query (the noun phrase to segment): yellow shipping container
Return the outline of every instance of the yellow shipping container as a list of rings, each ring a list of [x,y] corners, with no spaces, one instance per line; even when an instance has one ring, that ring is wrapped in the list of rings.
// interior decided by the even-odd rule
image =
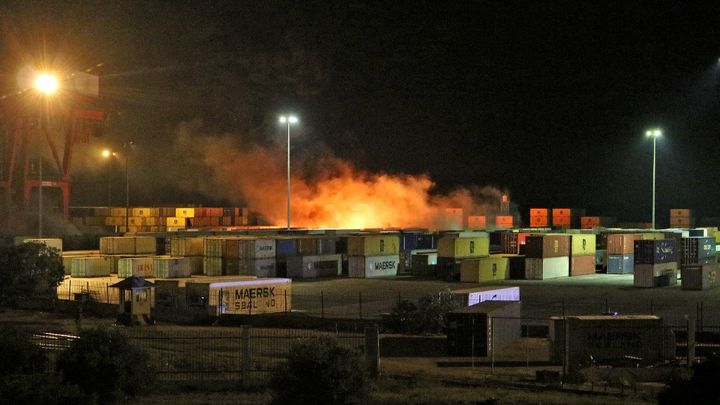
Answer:
[[[184,217],[168,217],[166,221],[166,226],[169,227],[185,227],[186,225],[187,219]]]
[[[131,208],[130,215],[130,216],[137,217],[147,217],[151,216],[151,213],[152,209],[148,207],[133,207],[135,208]]]
[[[120,226],[124,225],[125,218],[123,217],[118,217],[113,216],[109,217],[105,217],[104,220],[104,225],[109,226]]]
[[[481,237],[468,237],[444,236],[438,240],[438,257],[456,258],[465,257],[483,257],[489,255],[489,237],[485,236]]]
[[[130,226],[134,226],[139,227],[144,225],[146,223],[144,222],[145,218],[143,217],[131,216],[129,217],[128,218],[128,225]]]
[[[462,260],[460,274],[461,282],[469,282],[474,283],[478,282],[508,279],[509,273],[509,262],[507,257],[493,256],[474,259],[466,259]]]
[[[387,235],[381,234],[379,235],[364,235],[352,236],[348,238],[347,249],[349,256],[371,256],[394,255],[399,254],[399,235]]]
[[[720,243],[720,231],[716,231],[713,233],[714,239],[715,237],[716,244],[719,243]]]
[[[193,208],[176,208],[175,215],[175,217],[186,218],[194,218],[195,216],[195,209]]]
[[[596,250],[596,234],[571,234],[571,256],[587,256],[594,255]]]
[[[663,233],[655,232],[648,232],[640,234],[640,238],[635,238],[637,239],[650,240],[661,240],[665,238],[664,234]]]
[[[115,217],[125,217],[127,210],[126,212],[126,208],[122,207],[112,207],[110,210],[110,216]]]

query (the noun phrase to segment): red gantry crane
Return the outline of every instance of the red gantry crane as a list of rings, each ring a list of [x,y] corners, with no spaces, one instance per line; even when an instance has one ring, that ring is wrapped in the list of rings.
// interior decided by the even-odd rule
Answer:
[[[78,71],[58,81],[48,74],[39,74],[33,80],[32,87],[12,94],[0,97],[0,137],[2,149],[0,156],[0,188],[5,194],[6,209],[8,213],[17,201],[18,191],[22,190],[22,202],[25,207],[29,207],[32,189],[56,188],[61,190],[62,196],[61,207],[65,218],[69,217],[70,185],[73,151],[74,145],[89,142],[91,138],[100,135],[105,125],[107,117],[104,112],[93,109],[93,105],[99,98],[99,76]],[[55,167],[46,175],[42,175],[42,162],[38,158],[39,168],[32,159],[37,159],[44,142],[48,145]],[[64,150],[58,147],[64,143]]]

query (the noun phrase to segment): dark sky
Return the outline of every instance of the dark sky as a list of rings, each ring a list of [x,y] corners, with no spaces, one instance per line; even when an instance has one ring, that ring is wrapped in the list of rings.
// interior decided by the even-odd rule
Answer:
[[[717,184],[720,119],[719,71],[720,3],[632,1],[455,2],[379,2],[173,1],[161,2],[51,1],[43,2],[5,1],[0,8],[4,29],[0,65],[5,90],[12,91],[14,73],[30,57],[36,61],[44,43],[47,57],[79,70],[102,62],[103,107],[112,112],[112,125],[106,132],[105,141],[119,145],[130,138],[145,146],[136,175],[150,177],[138,198],[149,203],[203,199],[150,179],[160,168],[153,166],[153,154],[162,154],[179,122],[201,119],[206,131],[242,134],[243,140],[260,144],[278,141],[277,113],[293,109],[302,117],[302,144],[325,144],[337,155],[367,170],[395,173],[429,173],[441,192],[463,184],[494,185],[508,190],[524,216],[530,207],[583,207],[593,214],[650,222],[652,142],[644,137],[645,128],[662,127],[665,136],[658,142],[657,190],[658,218],[665,218],[670,207],[696,208],[700,216],[720,216],[720,189]],[[102,175],[75,177],[74,204],[102,204],[90,191]],[[159,194],[167,201],[149,201]]]

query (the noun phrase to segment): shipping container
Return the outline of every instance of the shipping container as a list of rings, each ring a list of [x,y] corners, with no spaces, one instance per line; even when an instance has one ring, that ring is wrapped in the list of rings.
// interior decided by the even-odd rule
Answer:
[[[426,252],[411,254],[410,258],[411,262],[411,271],[413,275],[418,276],[426,277],[427,276],[435,276],[435,272],[437,265],[437,252]]]
[[[298,240],[295,238],[287,238],[281,237],[276,239],[276,258],[283,258],[297,256],[298,254]]]
[[[100,253],[105,254],[119,255],[124,254],[128,254],[132,255],[137,254],[156,254],[157,250],[156,240],[154,237],[146,236],[129,236],[125,237],[100,237]]]
[[[680,263],[681,265],[715,263],[716,259],[716,245],[714,237],[690,237],[681,239],[681,245]]]
[[[117,262],[117,271],[118,277],[125,278],[134,276],[145,277],[153,277],[154,274],[153,269],[153,257],[145,256],[147,257],[119,258]]]
[[[580,225],[581,229],[592,229],[598,227],[611,227],[615,225],[616,221],[614,217],[588,216],[580,216]]]
[[[204,246],[203,255],[206,257],[221,257],[225,256],[226,240],[229,238],[225,237],[205,237],[204,240]]]
[[[572,227],[572,221],[570,216],[553,216],[552,219],[552,226],[555,227],[564,228],[568,228]]]
[[[186,218],[194,218],[195,216],[195,209],[193,208],[176,208],[175,215],[174,214],[175,217]]]
[[[277,273],[276,258],[238,258],[224,257],[222,260],[222,275],[233,275],[265,277],[276,277]]]
[[[206,286],[197,282],[187,283],[188,294],[193,290],[198,290],[191,293],[197,294],[201,292],[209,296],[209,305],[217,307],[219,314],[250,315],[270,313],[288,312],[291,308],[292,296],[292,284],[290,279],[282,278],[275,279],[263,279],[221,282],[213,282]]]
[[[550,226],[550,221],[549,217],[545,216],[531,216],[530,219],[530,227],[535,228],[545,228]]]
[[[166,219],[166,224],[165,224],[167,227],[184,228],[187,226],[187,218],[181,217],[169,217],[167,218]]]
[[[467,228],[473,230],[483,230],[487,228],[487,223],[486,216],[482,215],[472,215],[467,217],[468,224]]]
[[[652,264],[640,264],[636,262],[634,265],[634,286],[647,288],[667,286],[676,285],[677,281],[677,263],[675,262]]]
[[[525,260],[525,279],[534,280],[542,280],[555,278],[568,277],[569,275],[569,256],[564,256],[562,257],[532,258],[528,256]]]
[[[271,239],[260,239],[238,238],[228,238],[225,242],[225,253],[223,257],[247,259],[274,259],[276,255],[275,248],[275,240]]]
[[[219,276],[223,275],[223,262],[222,257],[216,256],[203,256],[203,274],[209,276]]]
[[[486,357],[503,348],[515,342],[521,338],[521,302],[484,302],[476,305],[447,313],[447,352],[449,356],[461,356]]]
[[[202,256],[204,253],[204,237],[197,236],[199,237],[170,237],[170,255],[183,257],[188,256]]]
[[[110,216],[115,217],[125,217],[127,212],[126,208],[122,207],[111,207],[110,212]]]
[[[439,224],[439,229],[444,230],[461,230],[465,228],[463,221],[464,217],[464,212],[462,208],[445,208],[443,211],[442,221],[440,225]]]
[[[461,262],[460,271],[460,282],[474,283],[486,281],[501,280],[508,279],[508,258],[500,256],[492,256],[483,258],[469,259],[465,259]]]
[[[319,242],[316,237],[299,237],[298,240],[298,255],[307,255],[309,256],[318,254],[318,248]]]
[[[525,248],[525,252],[528,258],[545,258],[569,256],[570,250],[570,239],[569,235],[553,234],[548,234],[544,235],[531,235],[526,238]]]
[[[182,257],[160,256],[153,257],[153,271],[156,278],[179,278],[190,277],[191,273],[190,262],[189,258]]]
[[[290,257],[287,261],[287,276],[291,278],[306,278],[329,277],[336,277],[342,275],[342,255],[336,254],[330,254],[332,255],[302,256]]]
[[[521,301],[520,296],[520,289],[516,286],[511,287],[493,286],[487,286],[483,287],[479,287],[456,289],[449,291],[462,307],[472,306],[487,301],[494,301],[517,302]]]
[[[509,279],[525,279],[525,255],[507,255],[508,259],[508,271]]]
[[[634,256],[631,254],[622,255],[610,254],[607,257],[607,274],[628,274],[633,273],[634,265]]]
[[[500,252],[508,254],[517,254],[518,250],[517,244],[518,234],[515,232],[508,230],[501,231],[490,232],[490,241],[491,249],[499,248]]]
[[[596,234],[571,234],[570,255],[573,256],[594,256],[596,249]]]
[[[451,235],[442,236],[438,241],[438,257],[452,258],[475,257],[489,256],[489,236],[465,237],[459,237]]]
[[[690,228],[694,226],[695,222],[694,218],[680,217],[671,217],[670,220],[670,227],[673,228]]]
[[[506,215],[504,216],[496,216],[495,219],[495,226],[499,228],[512,228],[513,226],[513,216]]]
[[[636,234],[607,234],[607,250],[608,254],[613,255],[625,255],[634,253],[634,242],[636,238]]]
[[[383,256],[350,256],[348,259],[348,276],[355,278],[368,278],[392,276],[396,276],[399,262],[399,255],[387,255]]]
[[[634,264],[652,264],[677,262],[679,258],[678,240],[673,240],[665,239],[663,240],[636,240],[634,243]]]
[[[347,240],[347,254],[351,256],[375,256],[398,255],[400,251],[399,246],[399,235],[395,234],[377,234],[373,235],[366,235],[350,236]]]
[[[543,217],[548,218],[550,215],[550,211],[546,208],[530,208],[530,217]]]
[[[595,255],[591,256],[572,256],[570,259],[570,276],[578,276],[582,275],[595,274]]]
[[[693,265],[687,265],[682,267],[681,272],[681,288],[684,290],[703,290],[716,287],[720,281],[718,278],[718,264],[714,263],[713,264]]]
[[[131,208],[131,213],[130,215],[134,217],[158,217],[160,213],[159,209],[155,208],[143,207],[134,207],[136,208]]]
[[[694,217],[694,211],[690,209],[673,208],[671,209],[670,210],[670,216],[671,218],[675,217],[686,218]]]
[[[74,257],[71,261],[71,269],[70,273],[72,277],[101,277],[110,275],[112,266],[112,262],[110,258],[105,256],[93,256],[89,257]]]

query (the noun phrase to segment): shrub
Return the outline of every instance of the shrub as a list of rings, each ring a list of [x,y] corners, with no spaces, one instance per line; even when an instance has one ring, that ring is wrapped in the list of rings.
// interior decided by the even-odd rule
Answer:
[[[43,244],[31,243],[26,243],[17,246],[13,246],[0,250],[0,304],[15,305],[18,299],[28,297],[38,292],[52,293],[52,289],[56,287],[64,277],[64,268],[58,251]]]
[[[385,328],[391,331],[399,333],[440,333],[447,327],[446,314],[458,307],[458,303],[449,291],[441,291],[437,293],[421,297],[416,305],[406,300],[399,301],[393,308],[389,316],[384,322]]]
[[[658,404],[664,404],[693,403],[696,404],[715,404],[719,403],[717,389],[720,384],[720,357],[714,356],[694,367],[692,378],[689,380],[678,378],[670,381],[667,388],[658,395]]]
[[[97,394],[100,403],[118,403],[126,396],[135,396],[152,383],[153,374],[149,369],[146,356],[141,352],[130,345],[125,337],[116,329],[107,329],[99,327],[94,329],[87,329],[80,332],[79,337],[66,352],[62,353],[58,360],[58,368],[64,381],[78,385],[87,394]]]
[[[24,374],[43,373],[47,362],[47,358],[40,348],[32,344],[29,335],[14,329],[5,329],[0,331],[0,377],[4,377],[19,374]]]
[[[366,402],[369,388],[369,379],[362,360],[359,355],[348,349],[339,346],[335,339],[327,337],[316,339],[310,339],[299,341],[291,347],[287,363],[278,368],[271,379],[271,387],[274,393],[274,404],[357,404]]]

